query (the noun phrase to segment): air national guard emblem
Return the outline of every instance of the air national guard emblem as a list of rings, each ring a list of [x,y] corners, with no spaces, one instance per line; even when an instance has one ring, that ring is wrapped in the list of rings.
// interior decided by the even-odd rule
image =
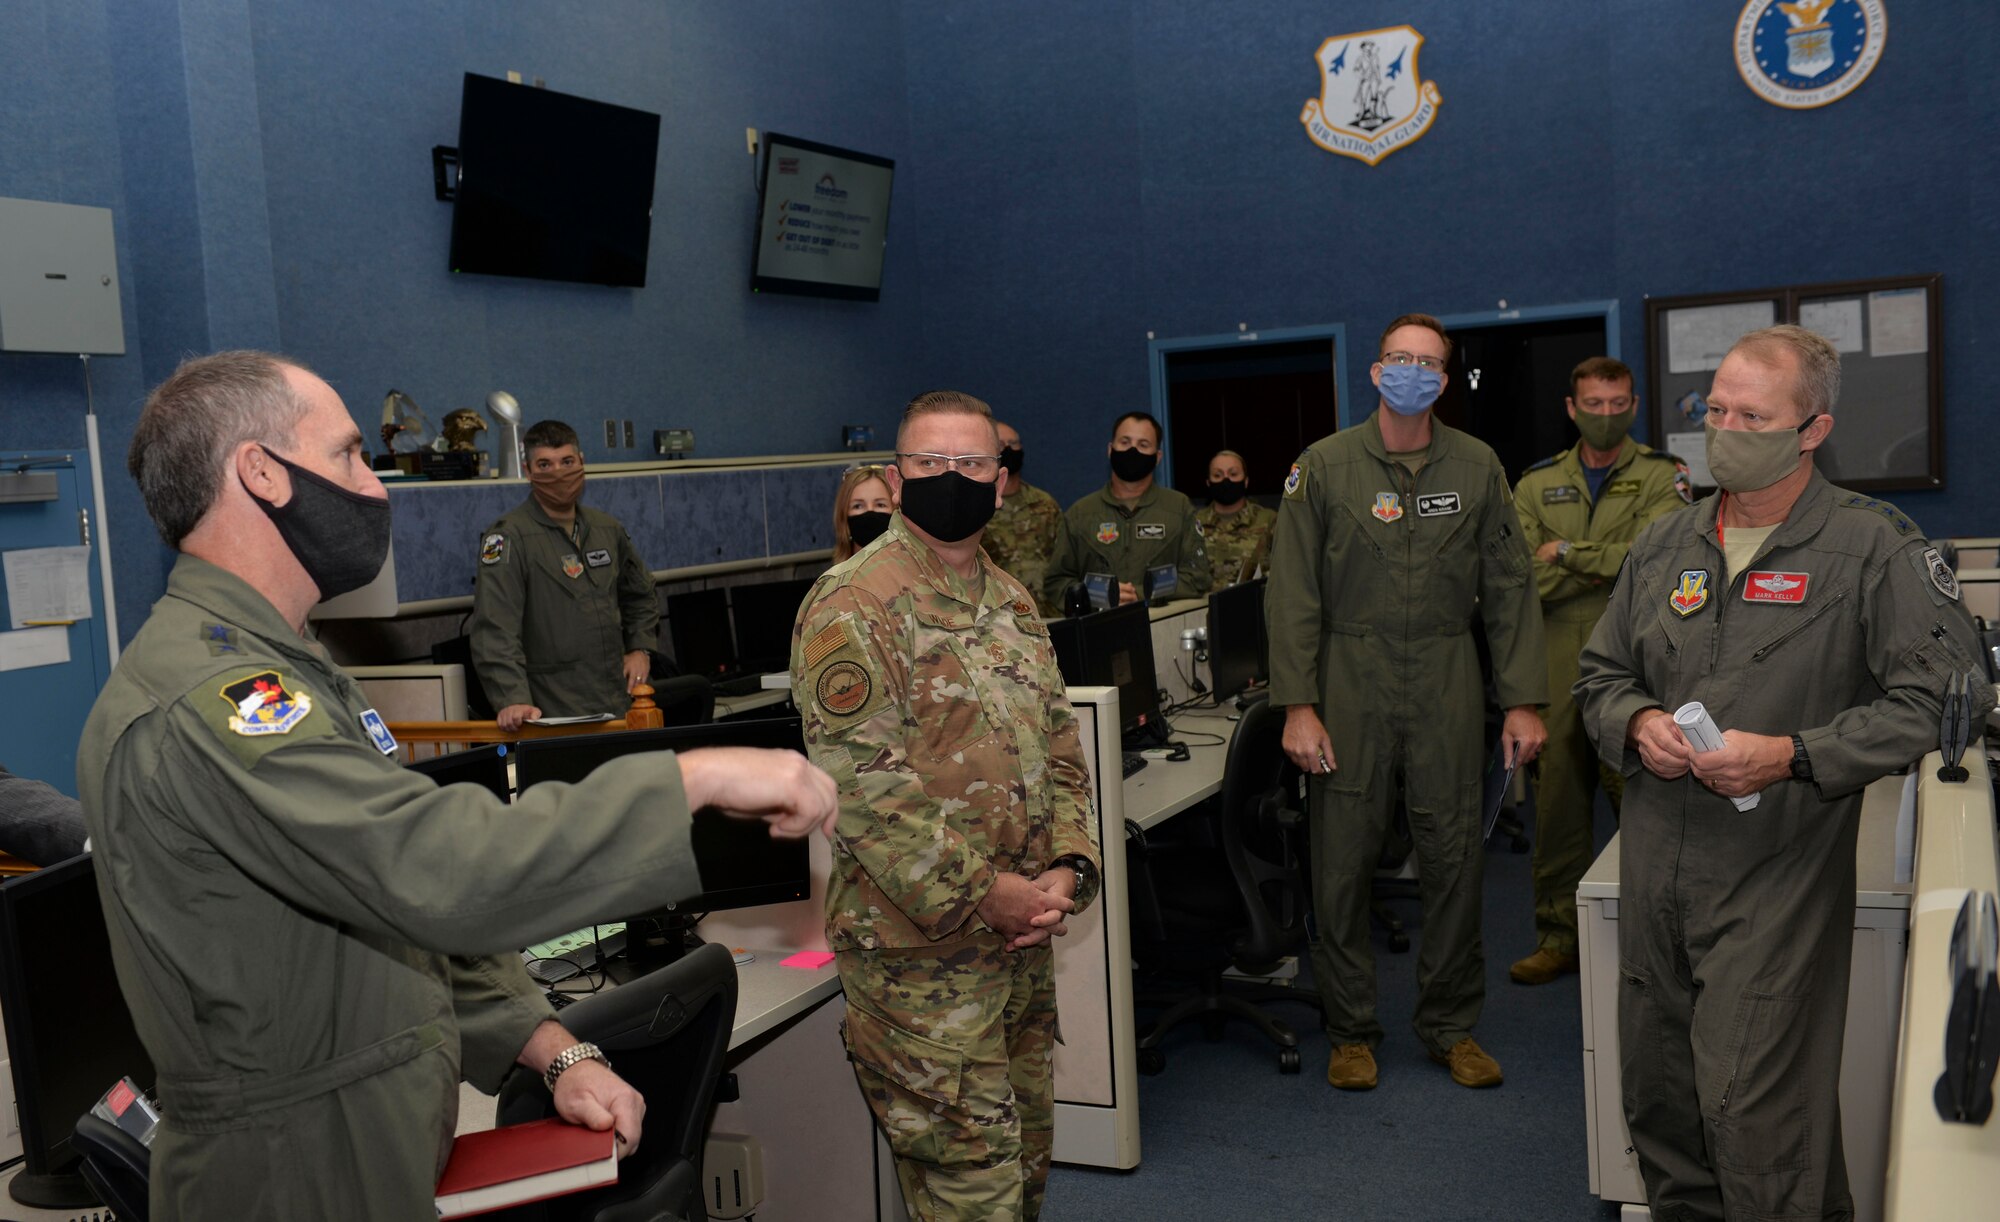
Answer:
[[[310,695],[303,692],[293,693],[287,690],[281,676],[275,671],[264,671],[225,686],[218,695],[235,709],[226,723],[232,732],[248,737],[287,734],[312,711]]]
[[[1380,520],[1386,523],[1395,522],[1403,516],[1403,510],[1398,493],[1385,491],[1377,493],[1371,513]]]
[[[1425,39],[1408,25],[1326,38],[1314,56],[1321,73],[1321,96],[1307,101],[1299,118],[1310,138],[1324,150],[1376,165],[1391,152],[1420,138],[1430,127],[1441,99],[1435,83],[1419,79],[1416,60]]]
[[[572,579],[579,577],[584,571],[584,563],[574,554],[565,554],[561,559],[562,568],[566,576]]]
[[[1705,570],[1682,570],[1678,585],[1669,598],[1670,607],[1680,618],[1687,618],[1705,606],[1709,599],[1708,581],[1709,573]]]
[[[1735,58],[1741,79],[1760,97],[1777,106],[1800,110],[1825,106],[1849,94],[1867,78],[1881,58],[1886,38],[1885,0],[1748,0],[1740,13],[1734,39]]]
[[[1097,541],[1102,544],[1109,545],[1115,543],[1119,537],[1119,529],[1116,521],[1107,521],[1100,524],[1096,536]]]

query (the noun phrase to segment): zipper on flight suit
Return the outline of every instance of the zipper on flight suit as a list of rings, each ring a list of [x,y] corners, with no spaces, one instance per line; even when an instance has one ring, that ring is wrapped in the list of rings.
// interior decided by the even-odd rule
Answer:
[[[1842,591],[1824,603],[1807,618],[1773,640],[1758,648],[1752,655],[1752,661],[1761,661],[1773,650],[1802,633],[1825,614],[1846,600],[1847,591]]]

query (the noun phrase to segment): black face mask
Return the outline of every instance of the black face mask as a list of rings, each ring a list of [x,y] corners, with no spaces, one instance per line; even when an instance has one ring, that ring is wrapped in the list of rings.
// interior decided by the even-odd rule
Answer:
[[[325,601],[368,584],[380,573],[389,551],[391,520],[389,499],[363,496],[309,471],[265,448],[264,452],[292,475],[292,497],[282,506],[275,506],[252,494],[252,500],[268,516]]]
[[[1135,482],[1145,478],[1153,472],[1158,460],[1158,455],[1133,449],[1112,449],[1110,457],[1111,469],[1118,478],[1127,482]]]
[[[1234,504],[1243,499],[1247,490],[1247,482],[1242,480],[1211,481],[1208,485],[1209,496],[1212,503],[1225,505]]]
[[[935,476],[903,479],[901,491],[901,509],[905,518],[939,542],[956,544],[982,530],[996,511],[994,483],[974,481],[953,469]]]
[[[1022,469],[1024,460],[1024,451],[1019,447],[1005,447],[1000,451],[999,464],[1004,470],[1011,474],[1018,475]]]
[[[866,511],[847,515],[847,523],[850,537],[856,550],[866,547],[886,532],[892,514],[885,511]]]

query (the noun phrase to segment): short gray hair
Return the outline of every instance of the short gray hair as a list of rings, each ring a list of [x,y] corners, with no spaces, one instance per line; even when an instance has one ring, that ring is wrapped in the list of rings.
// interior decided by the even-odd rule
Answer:
[[[209,511],[223,487],[229,455],[244,441],[264,441],[288,451],[296,441],[296,428],[310,408],[286,379],[286,365],[310,373],[301,363],[265,352],[236,350],[187,359],[148,397],[128,450],[127,467],[163,540],[176,550]]]
[[[1747,357],[1770,365],[1779,352],[1790,352],[1798,368],[1793,395],[1804,416],[1831,413],[1838,400],[1841,377],[1839,353],[1833,344],[1817,333],[1795,324],[1781,324],[1746,334],[1737,341],[1731,351],[1742,350]]]

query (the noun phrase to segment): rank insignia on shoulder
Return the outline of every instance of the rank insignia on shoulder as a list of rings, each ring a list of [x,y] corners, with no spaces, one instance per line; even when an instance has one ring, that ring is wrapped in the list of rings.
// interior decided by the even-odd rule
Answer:
[[[1119,529],[1116,521],[1107,521],[1100,524],[1095,537],[1099,543],[1107,545],[1115,543],[1119,537]]]
[[[480,559],[481,565],[494,565],[503,562],[506,556],[507,540],[505,535],[497,532],[486,535],[482,541]]]
[[[385,756],[394,754],[398,747],[397,741],[376,709],[371,707],[363,711],[359,716],[360,724],[369,737],[374,746]]]
[[[1960,600],[1960,587],[1954,570],[1944,559],[1938,549],[1933,547],[1923,550],[1921,560],[1933,588],[1947,600],[1956,601]]]
[[[1801,572],[1753,571],[1747,574],[1743,597],[1746,602],[1801,604],[1805,601],[1811,575]]]
[[[225,654],[237,654],[241,652],[237,639],[236,629],[231,627],[210,621],[204,621],[201,626],[200,638],[206,645],[211,656],[219,656]]]
[[[844,716],[854,713],[866,704],[872,690],[872,682],[867,672],[856,661],[840,660],[827,667],[818,677],[815,683],[815,698],[825,711],[836,716]]]
[[[289,691],[278,672],[267,670],[231,683],[220,690],[219,696],[236,710],[228,717],[227,726],[233,733],[248,737],[287,734],[311,712],[313,706],[309,693]]]
[[[1392,523],[1400,519],[1403,515],[1399,494],[1392,491],[1377,492],[1371,514],[1386,523]]]
[[[584,571],[584,564],[575,553],[562,555],[561,560],[562,570],[567,577],[574,579],[580,576]]]
[[[1670,607],[1680,618],[1687,618],[1701,609],[1709,600],[1708,578],[1710,573],[1706,569],[1682,570],[1676,589],[1669,596]]]
[[[1879,514],[1889,521],[1900,535],[1908,535],[1916,529],[1915,524],[1898,510],[1893,504],[1863,495],[1854,495],[1841,502],[1842,506],[1866,510]]]

